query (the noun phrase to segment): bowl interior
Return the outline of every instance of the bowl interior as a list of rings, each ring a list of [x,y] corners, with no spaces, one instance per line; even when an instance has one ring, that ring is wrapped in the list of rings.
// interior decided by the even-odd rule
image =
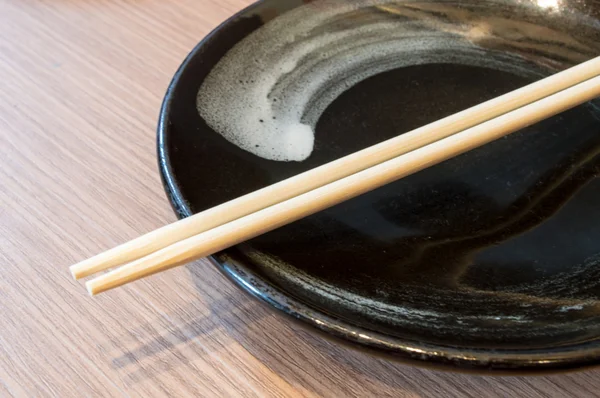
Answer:
[[[600,178],[600,101],[586,104],[463,155],[259,237],[215,256],[218,262],[243,264],[245,282],[259,281],[312,310],[312,318],[354,326],[412,344],[455,348],[466,352],[550,350],[587,344],[600,337]],[[365,2],[337,13],[330,11],[354,2],[326,1],[273,1],[263,1],[222,25],[191,54],[173,82],[163,111],[161,161],[174,204],[182,216],[198,212],[467,108],[600,54],[600,24],[596,18],[600,7],[594,2],[425,1]],[[301,161],[271,161],[239,147],[209,126],[197,108],[198,91],[209,74],[228,51],[253,32],[297,11],[328,15],[310,33],[317,36],[366,28],[375,38],[355,47],[393,41],[397,52],[377,60],[391,64],[340,88],[339,75],[325,81],[303,111],[302,117],[315,125],[314,148],[309,157]],[[409,36],[432,41],[416,48]],[[330,50],[314,50],[329,63]],[[315,63],[306,67],[305,75],[322,66]],[[312,60],[303,56],[296,68]],[[289,71],[287,79],[303,79]],[[361,50],[348,46],[349,55]]]

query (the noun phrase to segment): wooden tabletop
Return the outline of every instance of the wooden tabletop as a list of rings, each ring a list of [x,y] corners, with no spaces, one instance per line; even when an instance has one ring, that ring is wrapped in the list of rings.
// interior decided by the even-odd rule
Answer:
[[[155,128],[159,109],[166,87],[180,62],[199,40],[224,19],[249,4],[251,0],[0,0],[0,396],[31,397],[121,397],[203,396],[212,397],[337,397],[348,396],[447,397],[451,396],[498,397],[596,396],[600,388],[599,370],[544,377],[483,377],[426,370],[376,359],[318,338],[248,298],[204,260],[176,269],[92,299],[81,284],[71,280],[68,265],[175,220],[160,183],[155,154]]]

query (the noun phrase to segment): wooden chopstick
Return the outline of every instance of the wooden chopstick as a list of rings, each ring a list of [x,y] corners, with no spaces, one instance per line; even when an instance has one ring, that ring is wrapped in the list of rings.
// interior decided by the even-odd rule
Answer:
[[[591,60],[509,93],[399,136],[298,175],[158,229],[72,266],[69,270],[77,280],[93,274],[140,258],[177,242],[289,199],[411,151],[422,147],[561,91],[600,74],[600,56]]]
[[[217,252],[357,196],[381,186],[461,154],[600,96],[600,75],[587,81],[461,132],[313,190],[179,242],[87,282],[88,291],[93,295]]]

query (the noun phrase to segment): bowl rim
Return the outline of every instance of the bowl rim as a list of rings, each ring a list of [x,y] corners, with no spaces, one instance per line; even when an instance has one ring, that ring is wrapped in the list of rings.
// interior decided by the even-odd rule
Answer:
[[[569,345],[539,349],[494,349],[455,347],[431,344],[401,338],[373,331],[330,316],[313,308],[290,296],[255,273],[243,264],[229,256],[224,252],[209,257],[210,262],[239,288],[277,312],[287,316],[309,330],[319,332],[323,337],[332,338],[336,342],[383,357],[424,367],[465,372],[504,374],[510,375],[521,374],[552,373],[562,372],[600,365],[600,339]],[[190,217],[193,213],[182,194],[171,167],[168,145],[169,133],[168,123],[173,97],[182,75],[192,60],[196,58],[206,43],[215,35],[226,28],[232,22],[246,15],[262,4],[270,0],[260,0],[243,9],[222,22],[207,35],[190,51],[177,70],[169,84],[160,109],[157,130],[157,160],[162,183],[169,201],[178,218]]]

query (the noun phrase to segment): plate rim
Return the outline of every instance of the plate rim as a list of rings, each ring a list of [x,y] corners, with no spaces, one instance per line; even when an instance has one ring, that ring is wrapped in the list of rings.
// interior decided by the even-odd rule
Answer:
[[[511,375],[520,374],[553,373],[578,370],[600,365],[600,336],[596,340],[546,349],[505,349],[459,348],[448,346],[429,344],[380,333],[329,316],[286,294],[241,263],[228,256],[226,251],[207,257],[213,265],[240,289],[279,314],[286,316],[306,328],[336,342],[383,357],[424,367],[465,372],[503,374]],[[188,217],[193,214],[179,188],[171,166],[167,142],[169,137],[168,121],[174,93],[178,85],[180,78],[192,60],[201,52],[204,45],[216,34],[227,27],[230,23],[244,16],[268,0],[259,0],[231,16],[216,27],[200,41],[188,54],[175,73],[169,84],[160,108],[157,129],[157,154],[158,166],[162,184],[170,204],[179,219]]]

